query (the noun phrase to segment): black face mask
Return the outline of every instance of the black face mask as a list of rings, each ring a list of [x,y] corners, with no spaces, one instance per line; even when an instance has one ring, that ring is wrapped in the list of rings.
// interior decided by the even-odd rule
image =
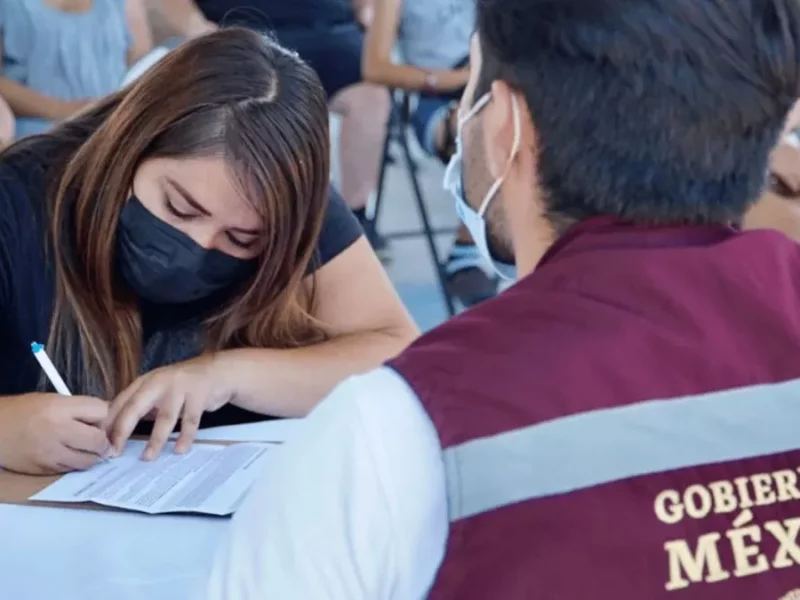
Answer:
[[[255,271],[255,261],[239,259],[218,251],[204,249],[188,236],[153,215],[136,197],[132,196],[123,209],[119,223],[117,248],[119,264],[124,278],[139,297],[160,304],[181,304],[201,299],[234,284],[244,280]]]

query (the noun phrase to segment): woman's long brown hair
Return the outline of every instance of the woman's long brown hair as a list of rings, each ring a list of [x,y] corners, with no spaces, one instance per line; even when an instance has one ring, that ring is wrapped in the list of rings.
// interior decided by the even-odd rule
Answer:
[[[259,268],[250,283],[205,321],[208,351],[239,346],[287,348],[320,341],[325,334],[307,311],[311,300],[303,281],[314,253],[325,209],[329,177],[329,131],[325,94],[314,72],[294,55],[258,33],[232,27],[177,47],[137,82],[37,140],[20,141],[17,151],[52,149],[47,173],[51,183],[48,195],[50,254],[56,268],[56,297],[48,348],[66,374],[75,373],[77,391],[97,390],[110,398],[134,380],[140,369],[143,339],[138,303],[115,269],[116,231],[121,211],[128,198],[136,169],[144,159],[166,157],[224,156],[236,183],[261,216],[265,233]]]

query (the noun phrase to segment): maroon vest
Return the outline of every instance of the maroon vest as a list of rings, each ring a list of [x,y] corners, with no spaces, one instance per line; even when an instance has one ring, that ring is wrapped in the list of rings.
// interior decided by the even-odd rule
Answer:
[[[596,218],[575,227],[559,240],[534,272],[499,297],[469,311],[426,335],[390,364],[416,391],[438,432],[444,452],[451,524],[447,552],[430,597],[451,600],[707,599],[778,600],[800,590],[800,380],[800,328],[800,247],[776,232],[741,232],[721,227],[643,228]]]

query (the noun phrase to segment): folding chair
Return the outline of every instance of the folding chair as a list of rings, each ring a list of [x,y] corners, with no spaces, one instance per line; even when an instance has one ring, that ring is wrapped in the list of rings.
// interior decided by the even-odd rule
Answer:
[[[408,139],[408,132],[411,110],[410,98],[408,93],[389,89],[392,100],[392,108],[387,125],[373,217],[373,221],[377,224],[383,197],[385,178],[387,167],[390,162],[390,152],[393,141],[399,143],[402,151],[402,157],[410,182],[423,229],[386,234],[386,239],[398,239],[421,236],[425,237],[448,315],[452,316],[456,313],[454,299],[448,290],[446,274],[436,246],[435,236],[441,234],[451,234],[456,232],[456,228],[444,228],[434,229],[431,224],[428,210],[417,175],[418,166],[410,150]]]

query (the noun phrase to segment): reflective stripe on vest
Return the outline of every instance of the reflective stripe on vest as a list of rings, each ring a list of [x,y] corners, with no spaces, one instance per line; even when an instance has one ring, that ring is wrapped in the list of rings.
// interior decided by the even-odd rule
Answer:
[[[800,379],[784,383],[756,386],[677,399],[649,401],[622,407],[587,412],[476,440],[446,449],[444,453],[447,482],[450,521],[454,522],[515,503],[583,489],[638,476],[709,464],[756,457],[800,449]]]

